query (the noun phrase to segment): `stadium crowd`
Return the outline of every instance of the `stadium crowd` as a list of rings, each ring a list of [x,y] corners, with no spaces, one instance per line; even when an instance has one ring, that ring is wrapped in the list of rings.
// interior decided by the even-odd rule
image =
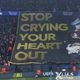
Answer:
[[[4,16],[0,16],[0,65],[3,65],[2,70],[4,66],[8,66],[8,61],[10,61],[13,48],[15,42],[17,27],[17,23],[18,19],[17,21],[18,16],[13,16],[8,15]],[[12,64],[9,68],[9,72],[11,68],[11,71],[15,69],[16,72],[29,72],[36,71],[36,69],[39,69],[43,71],[50,71],[52,68],[53,71],[60,70],[64,68],[69,69],[67,70],[72,70],[72,66],[76,65],[74,64],[69,63],[71,64],[54,64],[56,63],[52,64],[48,63],[45,65],[31,65],[33,64],[29,65],[19,65],[14,67]],[[78,63],[77,65],[78,69],[80,65]]]
[[[2,64],[2,65],[10,60],[12,51],[13,49],[14,44],[16,35],[16,27],[17,21],[16,23],[16,18],[11,16],[0,16],[0,64]]]
[[[14,11],[71,11],[80,12],[80,0],[61,0],[63,1],[59,0],[44,0],[44,3],[43,0],[38,0],[38,1],[36,0],[34,4],[33,0],[30,0],[26,2],[26,0],[10,0],[10,3],[9,0],[3,1],[5,0],[0,0],[0,5],[1,3],[0,8],[0,10],[11,11],[9,10]],[[10,16],[6,15],[8,16],[0,16],[0,65],[5,65],[10,60],[14,44],[16,36],[17,24],[17,16]],[[34,69],[31,67],[34,67],[34,66],[31,65],[27,65],[26,68],[27,66],[27,70],[31,70],[32,71],[31,69]],[[39,69],[40,66],[41,65],[37,66],[35,66],[35,68],[36,69],[37,69],[36,67],[38,67]],[[49,65],[47,68],[46,66],[46,69],[50,69]],[[45,67],[40,67],[42,68],[43,68],[44,71]],[[68,64],[69,66],[73,64]],[[16,69],[18,70],[17,67]]]
[[[43,0],[45,1],[41,0],[35,0],[37,1],[33,0],[26,0],[28,1],[24,0],[7,0],[3,1],[5,0],[0,0],[0,9],[4,11],[10,10],[8,11],[12,10],[10,11],[73,11],[78,12],[79,11],[80,13],[80,0]]]

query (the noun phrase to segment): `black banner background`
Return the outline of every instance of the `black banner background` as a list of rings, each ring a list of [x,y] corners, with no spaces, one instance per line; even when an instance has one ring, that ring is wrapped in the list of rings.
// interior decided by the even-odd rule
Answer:
[[[79,62],[80,58],[77,57],[79,57],[78,55],[76,56],[73,54],[70,55],[66,49],[68,43],[69,44],[72,40],[72,38],[71,38],[69,33],[73,31],[74,28],[72,27],[71,23],[78,17],[78,13],[70,12],[72,13],[68,12],[69,13],[63,12],[33,12],[35,13],[31,12],[21,12],[19,16],[19,21],[17,31],[17,35],[14,48],[12,55],[11,61],[12,63],[21,64],[30,64],[32,63],[37,64],[50,62],[63,63],[68,63],[72,61]],[[24,37],[24,35],[26,36],[23,41],[21,35]],[[19,46],[20,44],[23,45],[25,45],[25,47],[21,47]],[[41,40],[41,38],[45,38],[45,40]]]

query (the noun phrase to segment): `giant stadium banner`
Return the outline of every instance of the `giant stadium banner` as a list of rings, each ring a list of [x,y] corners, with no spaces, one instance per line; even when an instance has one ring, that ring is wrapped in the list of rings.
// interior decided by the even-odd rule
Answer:
[[[19,14],[17,30],[17,35],[12,54],[11,61],[10,61],[11,63],[20,64],[29,64],[33,63],[36,64],[40,64],[49,62],[64,63],[68,63],[72,61],[79,62],[80,62],[80,30],[80,23],[79,14],[75,12],[20,12]]]

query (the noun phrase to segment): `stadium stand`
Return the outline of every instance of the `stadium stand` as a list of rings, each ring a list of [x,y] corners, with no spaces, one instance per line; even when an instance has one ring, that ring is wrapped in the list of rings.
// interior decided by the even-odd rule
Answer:
[[[14,41],[15,43],[16,31],[16,27],[17,21],[16,23],[16,18],[11,16],[0,16],[0,21],[1,19],[0,24],[0,63],[2,64],[8,61],[9,60],[10,60],[11,55],[13,47]]]
[[[7,0],[3,1],[5,0],[0,0],[0,11],[19,11],[17,12],[22,11],[67,11],[80,12],[80,0]],[[0,65],[3,65],[9,61],[11,57],[12,51],[14,44],[16,36],[17,22],[17,16],[10,16],[6,15],[8,16],[0,16]],[[39,68],[44,71],[45,70],[50,70],[50,67],[53,66],[52,69],[55,70],[56,70],[57,66],[56,68],[57,64],[53,64],[55,65],[35,65],[37,66],[31,65],[20,65],[16,66],[16,67],[15,71],[18,72],[26,71],[27,72],[34,71]],[[71,65],[73,64],[67,64],[69,69],[71,69]],[[61,68],[62,70],[62,65],[63,65],[65,64],[61,64],[58,66],[61,66],[60,70]],[[26,68],[24,71],[24,67]],[[79,68],[80,66],[80,65],[78,66]]]
[[[28,1],[24,0],[4,0],[6,1],[0,0],[0,9],[4,11],[11,11],[9,10],[14,11],[27,11],[25,10],[30,11],[56,11],[54,10],[59,11],[76,11],[74,12],[79,11],[80,11],[80,1],[78,0],[43,0],[45,1],[41,0],[26,0]]]

